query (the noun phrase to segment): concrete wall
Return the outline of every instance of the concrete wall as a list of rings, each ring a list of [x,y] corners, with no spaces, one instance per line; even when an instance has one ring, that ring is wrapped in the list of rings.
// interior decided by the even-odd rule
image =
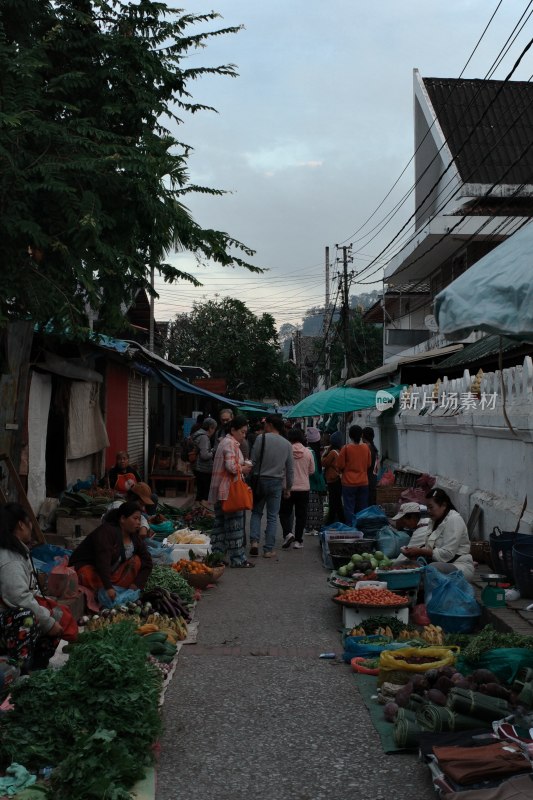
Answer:
[[[431,396],[434,386],[412,387],[411,399],[402,398],[403,407],[395,416],[393,424],[380,425],[380,448],[398,466],[432,474],[437,477],[437,484],[448,491],[461,514],[467,519],[474,505],[479,504],[483,511],[480,527],[483,538],[487,538],[495,525],[504,530],[515,530],[525,497],[529,492],[530,504],[521,520],[520,531],[533,532],[533,489],[530,481],[533,471],[533,361],[527,356],[522,365],[504,370],[502,377],[498,372],[484,375],[478,397],[471,392],[473,378],[466,370],[463,378],[452,381],[444,379],[438,390],[438,400],[433,409],[429,404],[422,412],[422,400]],[[505,411],[512,430],[506,422],[502,397],[501,377],[506,391]],[[458,408],[454,408],[453,393],[457,394]],[[421,397],[414,408],[413,400],[415,395]]]

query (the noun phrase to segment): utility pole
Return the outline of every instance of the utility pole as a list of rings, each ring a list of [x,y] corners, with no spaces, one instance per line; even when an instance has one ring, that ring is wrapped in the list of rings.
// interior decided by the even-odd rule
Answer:
[[[349,323],[350,319],[349,310],[349,299],[348,262],[352,260],[351,254],[347,253],[352,247],[343,246],[343,291],[342,314],[345,359],[345,380],[348,376],[351,363],[350,330]],[[352,277],[353,273],[349,275]]]
[[[325,307],[323,321],[323,331],[325,338],[324,348],[325,352],[324,375],[324,381],[325,389],[329,388],[331,372],[330,359],[330,344],[329,337],[331,324],[330,297],[330,274],[329,247],[326,245],[325,252]]]

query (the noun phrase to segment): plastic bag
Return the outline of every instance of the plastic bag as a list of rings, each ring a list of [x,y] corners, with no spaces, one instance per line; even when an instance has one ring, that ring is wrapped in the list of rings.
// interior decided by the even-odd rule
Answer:
[[[431,624],[430,620],[427,614],[426,605],[422,603],[415,605],[412,611],[411,616],[411,620],[415,625],[419,626],[424,627]]]
[[[167,546],[153,539],[146,539],[145,543],[155,565],[156,564],[170,564],[174,563],[173,550],[173,546]]]
[[[61,559],[56,559],[56,564],[48,574],[47,585],[47,593],[56,598],[67,599],[71,599],[77,596],[79,587],[78,577],[75,569],[68,566],[68,559],[66,556]]]
[[[457,666],[458,670],[467,675],[479,668],[488,669],[493,673],[505,684],[509,684],[514,681],[519,671],[524,668],[529,667],[533,668],[533,650],[522,648],[498,648],[485,651],[475,663],[468,661],[459,655]]]
[[[451,648],[441,647],[409,647],[396,650],[383,650],[380,656],[380,671],[402,670],[407,672],[418,673],[422,673],[431,669],[438,669],[442,667],[454,664],[455,660],[455,653]],[[422,659],[427,656],[428,660],[421,663],[411,663],[407,660],[414,657]]]
[[[380,529],[388,524],[388,519],[382,507],[375,505],[366,508],[354,515],[352,521],[354,527],[364,532],[366,536],[371,536],[375,537]]]
[[[400,554],[400,548],[408,545],[410,541],[410,537],[408,533],[401,531],[397,531],[387,524],[379,530],[377,535],[378,543],[378,549],[387,557],[391,559],[397,558]]]
[[[174,530],[174,523],[170,520],[166,520],[161,523],[150,523],[150,529],[155,532],[160,533],[172,533]]]
[[[427,613],[431,617],[431,613],[448,614],[453,617],[464,616],[480,616],[481,608],[474,595],[474,589],[468,582],[459,569],[449,573],[440,573],[433,565],[428,565],[425,571],[425,587],[429,587],[431,591],[431,597],[425,596]]]
[[[40,571],[49,572],[57,565],[56,559],[62,559],[65,557],[69,558],[72,553],[72,551],[56,545],[46,544],[40,544],[33,548],[31,552],[32,557],[45,564]]]
[[[395,481],[395,476],[393,471],[388,467],[383,473],[379,481],[378,486],[390,486],[394,485]]]
[[[97,598],[100,605],[106,608],[112,608],[131,602],[136,602],[139,598],[141,593],[140,590],[125,589],[119,586],[113,586],[116,592],[116,596],[113,601],[109,596],[104,588],[100,588],[97,594]]]

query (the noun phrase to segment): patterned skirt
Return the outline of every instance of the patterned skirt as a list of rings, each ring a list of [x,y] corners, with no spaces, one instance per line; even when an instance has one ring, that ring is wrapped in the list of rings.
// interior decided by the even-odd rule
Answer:
[[[323,497],[320,493],[311,491],[309,497],[309,503],[307,515],[306,528],[308,530],[320,530],[323,524],[324,513],[323,504]]]
[[[217,501],[214,506],[215,516],[214,525],[210,534],[212,550],[228,557],[231,565],[238,565],[246,561],[246,556],[244,548],[244,531],[245,515],[242,511],[229,514],[222,511],[222,505],[220,501]]]

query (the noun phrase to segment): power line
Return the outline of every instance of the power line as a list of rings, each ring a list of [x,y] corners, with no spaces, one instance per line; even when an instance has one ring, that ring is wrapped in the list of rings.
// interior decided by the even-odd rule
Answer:
[[[385,228],[393,218],[407,199],[407,198],[416,188],[428,170],[439,156],[441,152],[447,144],[450,138],[457,129],[456,125],[451,131],[433,158],[426,167],[417,180],[404,195],[382,221],[385,223],[372,238],[365,242],[365,246],[375,239]],[[425,198],[422,202],[393,239],[385,249],[388,249],[393,242],[416,214],[427,198]],[[520,18],[497,57],[497,60],[504,49],[505,50],[507,43],[518,26],[524,15],[532,4],[533,0],[531,0],[528,4],[527,8]],[[435,124],[436,120],[434,120],[419,145],[408,165],[412,162],[423,143]],[[456,87],[452,87],[443,104],[443,108],[445,108]],[[468,105],[469,108],[474,102],[481,91],[481,87],[480,87]],[[380,222],[379,224],[357,241],[361,241],[366,238],[377,228],[379,228]],[[510,75],[515,71],[522,57],[522,55],[517,63],[511,72]],[[371,266],[382,254],[381,252],[368,266]],[[464,72],[466,65],[465,65],[458,79],[459,80]],[[510,44],[504,54],[505,56],[509,50],[511,45]],[[490,71],[495,62],[493,64],[489,70]],[[488,79],[486,75],[484,79]],[[507,81],[510,76],[505,79]],[[518,33],[522,30],[523,26],[522,27]],[[516,37],[515,38],[511,44],[515,41]],[[496,10],[498,10],[499,4]],[[533,12],[531,12],[530,17]]]
[[[418,151],[422,146],[425,140],[430,133],[436,121],[434,120],[415,151],[394,183],[383,199],[372,213],[358,229],[339,244],[343,244],[350,240],[354,244],[366,237],[366,235],[357,240],[353,239],[368,223],[375,215],[383,205],[399,182],[415,158]],[[497,5],[474,48],[467,60],[459,76],[461,78],[485,35],[502,3],[502,0],[499,1]],[[386,216],[385,219],[396,209],[398,210],[412,192],[423,175],[419,179],[407,192]],[[450,92],[443,105],[446,106],[455,89],[454,87]],[[372,232],[382,223],[378,223],[370,232]]]

